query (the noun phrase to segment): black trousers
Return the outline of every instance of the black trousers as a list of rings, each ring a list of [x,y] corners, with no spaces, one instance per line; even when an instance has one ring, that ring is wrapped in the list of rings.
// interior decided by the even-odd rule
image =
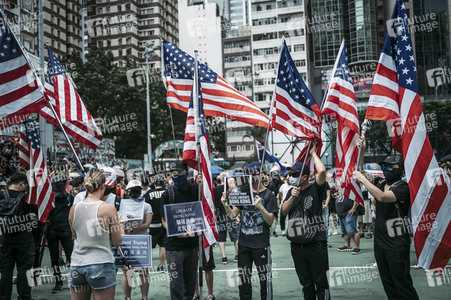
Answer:
[[[254,263],[258,272],[258,279],[260,282],[260,295],[262,300],[267,300],[267,280],[271,280],[271,274],[268,274],[268,258],[270,254],[267,248],[249,248],[244,246],[238,245],[238,260],[239,282],[239,293],[240,299],[245,300],[252,299],[252,264]]]
[[[280,214],[280,227],[283,232],[286,228],[286,221],[287,215],[284,215],[280,213],[279,216]]]
[[[0,283],[0,300],[10,300],[12,292],[12,282],[14,267],[17,266],[17,292],[19,296],[18,299],[22,299],[27,300],[31,299],[31,288],[28,282],[26,272],[33,268],[34,253],[34,243],[32,233],[24,232],[4,237],[0,251],[0,272],[1,276]]]
[[[172,251],[166,250],[166,256],[168,267],[168,271],[170,278],[170,296],[171,300],[192,300],[195,292],[197,277],[196,278],[199,254],[199,249],[197,246],[196,248],[185,250]]]
[[[47,241],[49,249],[51,260],[51,264],[54,271],[54,275],[57,281],[61,281],[61,272],[59,266],[59,242],[61,241],[62,246],[65,252],[66,256],[69,261],[73,250],[73,245],[72,236],[70,231],[60,230],[49,228],[47,235]]]
[[[413,282],[410,273],[410,254],[409,249],[389,250],[380,247],[374,242],[374,251],[377,265],[383,286],[388,299],[411,299],[409,300],[419,299],[417,292],[413,286]]]
[[[327,278],[327,272],[329,268],[327,244],[326,240],[321,242],[317,242],[302,244],[291,243],[291,252],[295,266],[296,272],[300,282],[303,287],[303,295],[304,299],[312,300],[317,299],[330,299],[329,285]]]

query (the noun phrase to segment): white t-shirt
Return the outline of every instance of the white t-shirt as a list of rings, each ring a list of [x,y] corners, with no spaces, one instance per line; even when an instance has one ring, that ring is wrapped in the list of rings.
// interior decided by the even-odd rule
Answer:
[[[144,206],[144,210],[143,214],[144,214],[142,219],[138,220],[129,221],[130,224],[132,228],[135,228],[139,226],[144,223],[144,217],[146,214],[153,213],[151,205],[146,202],[143,202]],[[149,234],[149,228],[147,228],[146,231],[137,233],[131,233],[140,235]]]
[[[292,186],[287,183],[283,183],[285,184],[282,184],[279,190],[280,193],[282,193],[281,203],[283,203],[283,201],[284,201],[287,194],[290,189],[291,191]]]

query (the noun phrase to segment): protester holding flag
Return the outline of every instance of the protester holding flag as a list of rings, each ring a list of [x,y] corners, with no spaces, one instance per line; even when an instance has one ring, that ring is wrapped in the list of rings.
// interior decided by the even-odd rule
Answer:
[[[403,162],[401,156],[388,156],[381,164],[385,179],[377,187],[374,183],[374,179],[371,174],[354,171],[354,178],[364,184],[376,201],[376,210],[377,214],[374,231],[374,251],[378,269],[384,289],[389,299],[419,299],[410,274],[410,236],[408,230],[408,214],[410,203],[409,187],[407,183],[401,179],[403,175]],[[362,140],[360,144],[363,154],[365,149],[365,144]],[[361,163],[363,166],[363,158]]]
[[[166,255],[168,266],[168,271],[170,278],[170,295],[172,300],[187,299],[192,299],[195,293],[196,283],[196,269],[199,257],[199,237],[188,233],[174,237],[167,237],[165,246],[166,250]],[[172,177],[174,182],[174,187],[164,191],[162,196],[164,205],[169,204],[198,201],[198,185],[189,184],[188,179],[188,166],[182,161],[178,160],[170,164],[170,169],[172,173]],[[164,206],[161,207],[162,223],[165,229],[167,227],[164,215]]]
[[[252,176],[252,187],[254,195],[254,205],[245,206],[241,208],[237,207],[230,208],[226,203],[226,193],[223,193],[221,200],[227,214],[231,219],[235,219],[237,215],[241,213],[240,218],[240,223],[238,242],[238,266],[240,282],[239,289],[240,299],[252,299],[252,287],[251,283],[252,269],[253,262],[257,269],[260,282],[260,295],[262,300],[272,298],[272,290],[271,275],[269,271],[270,251],[270,227],[274,220],[275,215],[278,211],[277,202],[273,193],[260,182],[261,162],[252,162],[245,169],[245,173]]]

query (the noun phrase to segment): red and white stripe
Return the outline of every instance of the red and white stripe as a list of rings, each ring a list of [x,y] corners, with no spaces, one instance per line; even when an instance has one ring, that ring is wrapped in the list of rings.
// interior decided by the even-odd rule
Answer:
[[[28,63],[23,53],[22,55],[0,63],[0,130],[19,122],[32,113],[38,112],[45,103],[45,99],[37,80]]]
[[[426,269],[444,268],[451,256],[451,186],[449,178],[439,166],[435,157],[428,137],[425,130],[426,126],[419,95],[413,91],[398,86],[396,65],[392,58],[382,52],[378,65],[368,106],[366,118],[376,120],[382,120],[389,121],[394,119],[399,120],[401,137],[400,142],[402,153],[404,158],[405,170],[410,191],[412,223],[413,227],[415,247],[419,265]]]
[[[326,100],[323,109],[323,114],[329,115],[337,120],[338,125],[337,129],[336,152],[335,161],[336,167],[335,176],[340,185],[341,191],[343,195],[356,202],[363,205],[363,197],[360,184],[351,179],[356,168],[359,151],[358,145],[359,137],[359,122],[356,99],[354,88],[352,83],[341,76],[335,76],[338,67],[342,64],[342,72],[348,71],[347,62],[342,58],[345,58],[345,42],[343,40],[336,59],[332,73]]]
[[[46,83],[45,85],[46,95],[49,101],[53,106],[59,117],[67,133],[86,145],[91,148],[98,148],[102,139],[102,134],[91,115],[87,109],[75,88],[69,79],[62,75],[57,75],[52,78],[53,85]],[[59,125],[50,108],[48,103],[40,112],[41,116],[42,116],[58,127]]]
[[[204,111],[206,116],[224,117],[257,126],[266,127],[269,120],[268,116],[263,113],[258,106],[238,91],[229,83],[217,74],[217,79],[216,83],[201,82],[202,87],[204,107]],[[167,103],[174,108],[187,112],[188,110],[193,80],[189,79],[182,79],[165,77],[165,83],[167,90]]]
[[[53,208],[53,202],[54,196],[49,178],[49,176],[44,157],[40,151],[32,148],[27,138],[24,127],[20,133],[19,152],[19,161],[25,168],[29,169],[28,174],[29,192],[28,194],[27,203],[37,205],[38,209],[38,217],[41,222],[45,222],[50,212]]]

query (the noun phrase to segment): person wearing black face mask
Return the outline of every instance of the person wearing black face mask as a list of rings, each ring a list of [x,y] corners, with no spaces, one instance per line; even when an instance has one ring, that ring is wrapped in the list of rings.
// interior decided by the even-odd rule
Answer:
[[[376,219],[374,231],[374,249],[377,265],[383,286],[388,299],[419,299],[410,274],[410,241],[408,216],[408,212],[410,205],[409,185],[401,179],[403,172],[403,162],[401,156],[388,156],[385,160],[380,163],[386,180],[376,185],[373,176],[364,172],[355,171],[353,175],[353,179],[360,181],[374,197],[376,206]],[[365,141],[361,140],[359,143],[363,154],[365,149]],[[364,161],[362,156],[360,163],[360,170],[363,170]]]
[[[167,237],[165,242],[166,254],[166,258],[168,266],[168,271],[170,278],[170,295],[171,299],[192,299],[195,293],[196,283],[196,272],[199,255],[198,251],[199,243],[199,237],[188,233],[174,237]],[[198,201],[198,186],[193,184],[188,184],[188,166],[182,161],[171,162],[170,168],[172,175],[174,186],[164,191],[162,195],[163,203],[161,207],[162,224],[166,229],[166,222],[164,216],[164,205],[176,203],[181,203]]]

